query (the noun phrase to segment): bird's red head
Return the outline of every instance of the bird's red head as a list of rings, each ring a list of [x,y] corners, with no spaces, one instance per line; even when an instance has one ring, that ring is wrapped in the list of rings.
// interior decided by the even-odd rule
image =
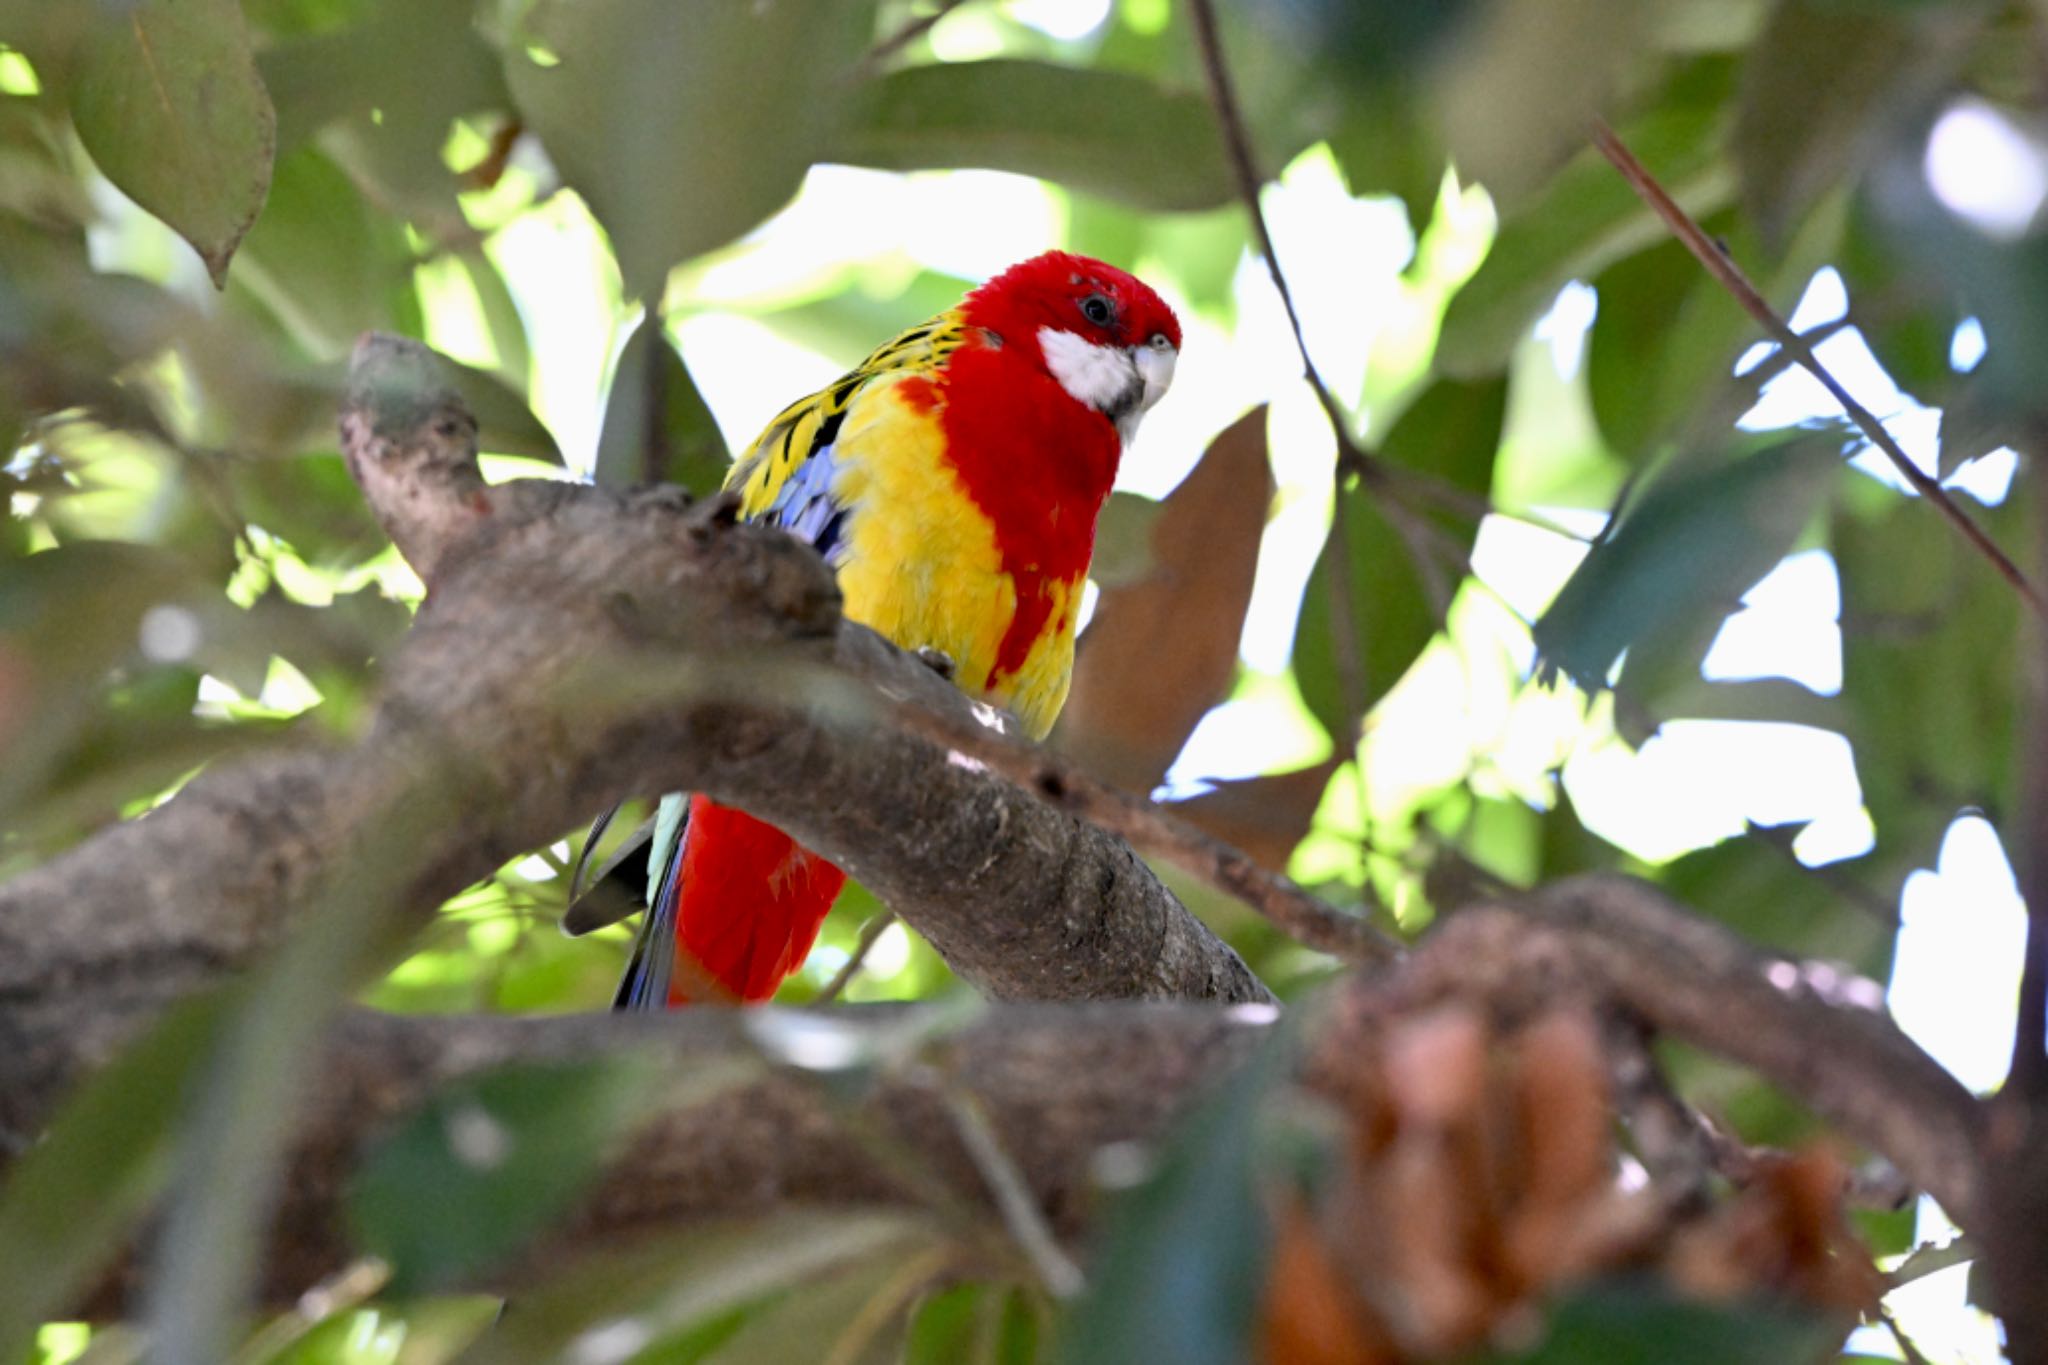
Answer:
[[[1072,397],[1110,417],[1127,443],[1140,417],[1167,391],[1179,352],[1181,333],[1177,316],[1152,288],[1122,269],[1085,256],[1055,250],[1017,264],[970,293],[962,306],[967,321],[1001,338],[1003,345],[1026,348]]]

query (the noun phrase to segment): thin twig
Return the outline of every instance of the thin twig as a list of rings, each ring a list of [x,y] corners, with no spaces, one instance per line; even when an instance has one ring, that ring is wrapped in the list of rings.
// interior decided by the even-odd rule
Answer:
[[[942,1097],[962,1143],[989,1190],[1011,1234],[1032,1265],[1042,1285],[1056,1299],[1071,1299],[1086,1286],[1081,1270],[1061,1247],[1040,1205],[1013,1159],[1008,1155],[980,1103],[972,1096],[947,1088]]]
[[[940,0],[931,12],[913,19],[877,43],[866,55],[863,65],[866,70],[872,71],[897,54],[928,32],[940,21],[966,0]]]
[[[1404,542],[1440,626],[1448,626],[1449,591],[1441,586],[1443,574],[1424,549],[1429,523],[1403,496],[1388,465],[1364,449],[1354,435],[1351,417],[1320,374],[1307,345],[1301,316],[1280,264],[1260,200],[1261,180],[1246,124],[1217,30],[1213,0],[1189,0],[1189,11],[1213,109],[1241,199],[1259,249],[1284,308],[1309,383],[1333,431],[1338,448],[1329,554],[1323,559],[1332,612],[1332,648],[1345,710],[1352,723],[1352,734],[1338,739],[1354,751],[1364,735],[1365,717],[1373,701],[1350,583],[1352,528],[1349,524],[1345,480],[1354,474],[1375,498],[1378,510]],[[1369,805],[1362,764],[1358,776],[1360,802]]]
[[[2003,1093],[2036,1110],[2048,1102],[2048,840],[2042,833],[2048,826],[2048,633],[2037,626],[2023,635],[2032,646],[2021,669],[2023,766],[2022,837],[2007,843],[2020,851],[2023,898],[2027,908],[2026,935],[2013,1044],[2006,1086]],[[2036,479],[2036,528],[2043,562],[2048,562],[2048,539],[2040,536],[2041,528],[2048,527],[2048,480]]]
[[[1254,237],[1287,316],[1308,381],[1338,440],[1337,483],[1330,540],[1333,552],[1326,557],[1328,590],[1332,607],[1332,641],[1345,707],[1355,726],[1360,725],[1371,699],[1350,594],[1350,537],[1343,485],[1345,474],[1356,472],[1376,488],[1384,479],[1352,437],[1350,415],[1344,411],[1320,375],[1307,345],[1302,320],[1281,266],[1260,200],[1261,178],[1217,30],[1212,0],[1190,0],[1189,9],[1219,130]],[[1361,734],[1349,736],[1354,749]]]
[[[2019,568],[1933,478],[1920,469],[1876,416],[1854,399],[1844,386],[1819,362],[1808,343],[1785,322],[1724,249],[1680,206],[1603,120],[1593,120],[1591,140],[1684,245],[1779,346],[1783,348],[1824,386],[1859,429],[1884,453],[1905,480],[1961,532],[1968,541],[2022,597],[2036,614],[2048,620],[2048,606]]]
[[[1890,1307],[1880,1303],[1877,1310],[1880,1321],[1889,1332],[1907,1365],[1931,1365],[1930,1361],[1905,1332]]]
[[[864,960],[881,936],[898,919],[894,912],[885,909],[882,913],[869,920],[863,927],[852,953],[831,980],[817,995],[816,1003],[829,1003],[838,999],[863,967]]]
[[[1247,853],[1204,832],[1152,802],[1107,785],[1056,753],[1017,741],[986,725],[958,722],[910,699],[893,704],[891,718],[901,729],[945,745],[961,759],[981,764],[1078,818],[1087,821],[1252,908],[1298,942],[1341,959],[1357,962],[1387,962],[1402,955],[1403,947],[1359,915],[1345,912],[1315,897],[1284,876],[1262,869]]]
[[[1259,200],[1261,183],[1249,137],[1218,35],[1212,0],[1189,0],[1189,11],[1210,94],[1225,149],[1258,246],[1288,318],[1310,384],[1338,437],[1339,465],[1375,484],[1384,480],[1377,461],[1358,446],[1351,433],[1351,420],[1321,377],[1310,354],[1301,318],[1279,262]]]

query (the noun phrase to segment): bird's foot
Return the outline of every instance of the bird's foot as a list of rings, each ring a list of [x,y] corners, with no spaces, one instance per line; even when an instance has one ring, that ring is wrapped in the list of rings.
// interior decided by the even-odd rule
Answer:
[[[957,666],[955,661],[947,652],[924,645],[915,651],[918,659],[942,678],[951,681],[955,678]]]

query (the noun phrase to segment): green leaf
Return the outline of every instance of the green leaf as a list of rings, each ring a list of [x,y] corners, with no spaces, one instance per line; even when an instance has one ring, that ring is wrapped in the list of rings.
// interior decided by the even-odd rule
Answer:
[[[643,482],[667,481],[679,484],[700,497],[719,490],[731,466],[722,433],[660,321],[650,310],[643,318],[622,351],[611,382],[593,472],[597,483],[617,487]]]
[[[1502,221],[1497,237],[1479,269],[1453,297],[1445,313],[1434,362],[1442,373],[1469,378],[1496,372],[1529,327],[1570,279],[1590,277],[1609,264],[1660,239],[1667,230],[1602,156],[1589,150],[1574,158],[1543,191]],[[1725,204],[1734,191],[1733,177],[1717,153],[1715,134],[1716,112],[1712,107],[1679,107],[1660,111],[1625,128],[1623,135],[1633,151],[1684,207],[1699,217]]]
[[[372,210],[350,178],[319,148],[303,147],[279,161],[264,214],[242,244],[231,295],[240,303],[260,309],[312,360],[333,360],[344,357],[362,331],[394,329],[401,321],[392,305],[397,291],[411,288],[412,257],[401,222]]]
[[[969,1283],[950,1286],[929,1296],[913,1312],[902,1358],[904,1365],[1030,1365],[1038,1360],[1038,1321],[1024,1290],[1008,1284]]]
[[[582,193],[610,234],[629,296],[655,300],[671,266],[732,240],[791,199],[838,112],[840,92],[873,29],[873,4],[819,0],[761,5],[744,0],[540,0],[526,13],[518,50],[506,51],[506,77],[517,106],[568,182]]]
[[[1647,15],[1657,7],[1632,0],[1551,0],[1539,5],[1497,3],[1479,7],[1433,66],[1429,105],[1461,177],[1484,185],[1502,208],[1510,212],[1542,184],[1585,138],[1587,113],[1606,107],[1626,68],[1648,38]]]
[[[1799,957],[1846,963],[1858,971],[1882,979],[1891,959],[1899,890],[1914,866],[1933,863],[1936,844],[1908,850],[1904,840],[1887,837],[1885,849],[1815,869],[1802,866],[1790,849],[1797,827],[1758,828],[1680,857],[1659,870],[1658,881],[1673,896],[1742,934],[1748,941]]]
[[[1548,1311],[1544,1341],[1531,1350],[1485,1354],[1472,1365],[1776,1365],[1816,1359],[1840,1342],[1850,1324],[1775,1304],[1715,1305],[1680,1299],[1660,1285],[1645,1281],[1626,1281],[1579,1291]]]
[[[459,391],[479,422],[479,450],[487,452],[522,456],[560,466],[562,456],[553,434],[532,410],[525,397],[496,374],[439,355],[438,361],[446,381]]]
[[[533,370],[533,359],[524,319],[502,274],[480,246],[452,253],[450,258],[463,269],[474,288],[489,337],[497,356],[494,372],[507,383],[522,391],[528,388]]]
[[[1545,676],[1560,670],[1590,692],[1602,688],[1621,653],[1642,642],[1690,632],[1699,619],[1717,620],[1735,609],[1742,594],[1785,554],[1840,476],[1839,434],[1804,434],[1757,453],[1707,468],[1684,467],[1656,483],[1623,515],[1617,528],[1593,547],[1533,629]]]
[[[1856,177],[1899,119],[1909,117],[1927,98],[1945,86],[1988,10],[1976,4],[1946,5],[1915,12],[1899,6],[1845,5],[1836,0],[1780,0],[1748,54],[1730,146],[1741,172],[1743,203],[1767,240],[1779,240],[1815,199],[1843,176]]]
[[[1938,273],[1924,269],[1917,253],[1891,240],[1883,231],[1869,196],[1857,196],[1852,203],[1842,242],[1832,258],[1841,273],[1857,315],[1857,326],[1888,374],[1904,389],[1925,403],[1947,407],[1950,392],[1959,382],[1949,362],[1954,333],[1964,314]],[[1945,462],[1950,454],[1945,436],[1941,453]]]
[[[414,148],[437,158],[451,121],[458,116],[509,105],[500,63],[477,29],[475,7],[468,4],[388,0],[356,6],[355,22],[321,26],[317,32],[291,36],[266,46],[257,62],[276,105],[279,148],[293,149],[336,120],[382,110],[382,123]]]
[[[1178,1365],[1233,1365],[1245,1359],[1261,1287],[1266,1249],[1266,1217],[1254,1171],[1255,1141],[1264,1100],[1284,1078],[1294,1054],[1293,1035],[1276,1030],[1250,1059],[1234,1071],[1164,1138],[1153,1173],[1107,1208],[1097,1248],[1090,1259],[1090,1284],[1064,1323],[1056,1358],[1064,1365],[1123,1365],[1135,1361],[1171,1361]]]
[[[1659,401],[1661,387],[1656,381],[1664,349],[1673,333],[1672,317],[1705,277],[1704,270],[1682,243],[1668,239],[1611,265],[1593,281],[1599,304],[1588,338],[1585,363],[1588,397],[1602,437],[1612,450],[1633,462],[1642,458],[1669,429],[1670,417]]]
[[[1357,485],[1343,492],[1349,555],[1348,594],[1359,651],[1364,695],[1355,700],[1368,709],[1396,684],[1437,633],[1441,623],[1407,545],[1377,504],[1377,493]],[[1468,493],[1487,497],[1506,412],[1507,379],[1495,377],[1472,382],[1440,378],[1411,403],[1379,446],[1384,459],[1427,472]],[[1329,564],[1339,550],[1333,534],[1305,588],[1292,660],[1296,678],[1307,706],[1343,750],[1359,723],[1343,676],[1333,622]],[[1454,543],[1470,549],[1477,527],[1469,522],[1437,527]],[[1446,570],[1452,587],[1460,574]]]
[[[187,1084],[206,1052],[221,1012],[221,997],[211,996],[177,1005],[90,1078],[65,1103],[38,1144],[14,1160],[0,1192],[0,1279],[8,1288],[0,1298],[0,1360],[29,1359],[38,1326],[66,1314],[164,1184],[172,1123],[184,1104]]]
[[[641,1342],[670,1339],[690,1328],[716,1326],[716,1320],[843,1268],[898,1254],[930,1234],[917,1223],[898,1215],[864,1211],[831,1212],[793,1209],[758,1219],[706,1225],[630,1252],[595,1257],[554,1277],[548,1284],[520,1297],[518,1309],[457,1359],[457,1365],[547,1365],[574,1357],[572,1346],[593,1329],[622,1330]]]
[[[172,227],[198,251],[217,285],[223,285],[236,248],[262,208],[271,178],[275,120],[269,97],[254,65],[240,7],[235,0],[137,0],[106,8],[79,50],[70,79],[70,109],[81,139],[105,175],[140,205]]]
[[[1760,333],[1754,321],[1721,284],[1702,268],[1677,310],[1665,316],[1665,337],[1642,359],[1646,373],[1638,380],[1653,386],[1654,438],[1683,444],[1717,438],[1755,402],[1756,379],[1732,376],[1734,364]],[[1765,247],[1758,232],[1730,211],[1726,224],[1710,219],[1710,227],[1723,229],[1719,238],[1746,269],[1761,293],[1783,313],[1790,313],[1816,271],[1830,260],[1840,243],[1847,198],[1838,194],[1825,199],[1798,224],[1790,240],[1775,250]]]
[[[1830,544],[1841,576],[1844,686],[1848,735],[1855,748],[1858,776],[1882,844],[1894,838],[1910,839],[1928,867],[1942,830],[1961,807],[1980,806],[1996,821],[2009,810],[2016,779],[2013,738],[2020,708],[2020,622],[2009,586],[1919,499],[1885,497],[1869,514],[1836,517]],[[1986,531],[2022,564],[2034,563],[2028,499],[2017,497],[1980,515]]]
[[[1328,140],[1352,195],[1391,194],[1401,200],[1418,238],[1431,222],[1450,161],[1438,135],[1420,118],[1414,93],[1393,81],[1348,84],[1341,89],[1342,113]]]
[[[1158,211],[1212,208],[1236,197],[1208,102],[1193,91],[1173,91],[1126,73],[1003,59],[918,66],[883,75],[860,88],[830,149],[833,160],[893,170],[977,167],[1042,177],[1106,198]]]
[[[570,1207],[601,1172],[604,1160],[664,1087],[660,1068],[650,1057],[629,1055],[615,1060],[519,1064],[464,1078],[442,1089],[425,1108],[405,1121],[366,1156],[347,1195],[348,1215],[358,1246],[392,1264],[392,1293],[407,1294],[445,1288],[499,1264]]]

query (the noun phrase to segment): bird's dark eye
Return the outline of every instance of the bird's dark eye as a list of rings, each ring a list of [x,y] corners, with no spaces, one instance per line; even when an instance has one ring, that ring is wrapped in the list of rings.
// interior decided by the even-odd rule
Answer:
[[[1111,300],[1101,294],[1090,294],[1081,301],[1080,307],[1085,318],[1094,325],[1104,327],[1110,326],[1115,321],[1115,307]]]

